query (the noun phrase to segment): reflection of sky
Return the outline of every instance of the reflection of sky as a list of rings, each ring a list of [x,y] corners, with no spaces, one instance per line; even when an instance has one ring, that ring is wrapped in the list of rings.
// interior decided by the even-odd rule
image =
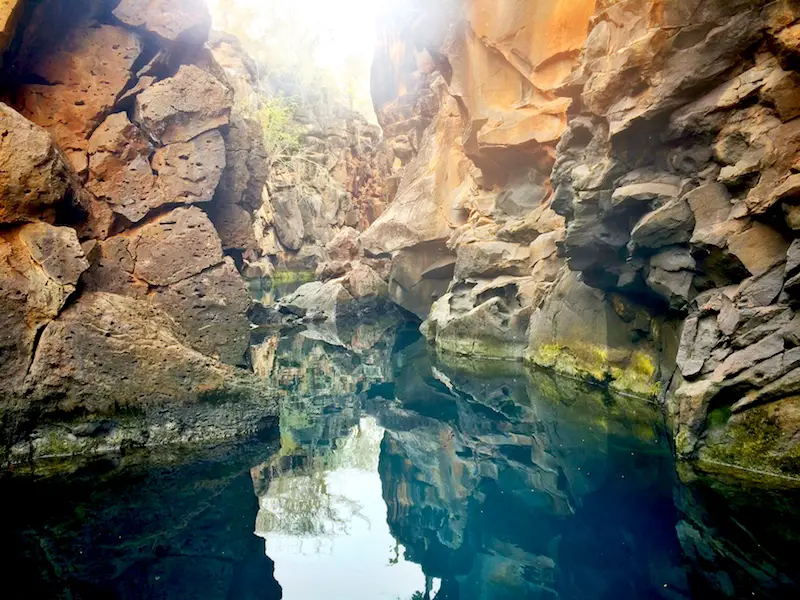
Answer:
[[[300,493],[312,483],[313,476],[285,474],[273,481],[267,494],[260,499],[259,529],[270,526],[265,516],[274,516],[277,530],[256,530],[256,534],[265,539],[266,554],[275,562],[275,577],[284,589],[284,600],[354,599],[375,600],[410,600],[414,594],[425,590],[425,578],[420,567],[403,559],[404,548],[396,544],[387,524],[387,511],[377,467],[383,430],[372,417],[362,418],[342,445],[330,469],[317,474],[315,490],[323,489],[327,502],[311,502],[303,505],[326,506],[314,516],[314,532],[281,531],[282,524],[295,524],[296,520],[280,512],[285,505],[297,506],[297,500],[286,496]]]

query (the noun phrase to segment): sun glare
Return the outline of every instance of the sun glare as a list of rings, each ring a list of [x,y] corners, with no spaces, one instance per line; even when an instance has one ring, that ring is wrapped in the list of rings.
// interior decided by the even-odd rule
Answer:
[[[342,86],[355,80],[364,93],[368,94],[369,75],[375,41],[377,16],[386,0],[208,0],[216,28],[247,37],[259,44],[273,55],[299,56],[317,68],[325,71]],[[243,31],[231,31],[230,18],[233,13],[246,16],[247,28]]]

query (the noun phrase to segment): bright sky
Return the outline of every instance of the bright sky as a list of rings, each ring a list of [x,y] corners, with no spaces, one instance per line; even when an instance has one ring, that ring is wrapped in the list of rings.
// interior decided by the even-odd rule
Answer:
[[[369,69],[372,60],[376,31],[376,22],[379,12],[388,0],[208,0],[217,28],[224,29],[225,20],[221,8],[225,2],[232,3],[240,10],[253,11],[254,17],[247,33],[254,40],[263,40],[264,44],[276,43],[288,46],[294,42],[301,46],[297,51],[304,53],[309,52],[309,59],[319,67],[331,73],[338,82],[346,81],[348,69],[352,71],[355,63],[360,74],[362,91],[368,91]],[[302,31],[304,35],[282,37],[270,40],[261,32],[267,28],[266,19],[273,23],[276,18],[289,24],[287,31]],[[318,39],[317,48],[309,49],[307,43],[308,39]]]

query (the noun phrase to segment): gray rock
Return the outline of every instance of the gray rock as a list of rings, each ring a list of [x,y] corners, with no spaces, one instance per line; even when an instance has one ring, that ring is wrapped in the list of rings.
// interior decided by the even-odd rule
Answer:
[[[636,224],[631,232],[631,241],[637,245],[646,248],[659,248],[664,246],[688,242],[691,238],[695,223],[694,215],[689,205],[684,199],[673,201],[646,215]]]
[[[691,271],[695,269],[697,265],[688,248],[684,247],[669,248],[651,257],[650,262],[651,267],[671,272],[686,271]]]
[[[649,288],[662,297],[667,300],[671,309],[680,310],[687,306],[693,294],[692,284],[694,275],[688,271],[669,271],[658,268],[651,268],[648,274],[646,282]]]
[[[299,250],[303,244],[305,233],[303,218],[300,208],[300,201],[298,193],[294,190],[287,190],[274,193],[271,200],[274,211],[274,224],[276,233],[281,243],[290,250]]]

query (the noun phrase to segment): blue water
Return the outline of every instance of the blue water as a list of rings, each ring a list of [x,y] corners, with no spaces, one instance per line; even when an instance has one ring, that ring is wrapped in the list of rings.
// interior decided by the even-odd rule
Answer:
[[[726,473],[706,473],[674,463],[660,413],[654,406],[515,365],[435,357],[409,327],[374,322],[345,331],[278,334],[260,340],[254,369],[279,387],[282,401],[280,431],[265,431],[257,438],[206,448],[128,451],[124,455],[43,465],[0,477],[2,598],[72,598],[414,600],[796,598],[800,493],[775,483],[744,481]]]

